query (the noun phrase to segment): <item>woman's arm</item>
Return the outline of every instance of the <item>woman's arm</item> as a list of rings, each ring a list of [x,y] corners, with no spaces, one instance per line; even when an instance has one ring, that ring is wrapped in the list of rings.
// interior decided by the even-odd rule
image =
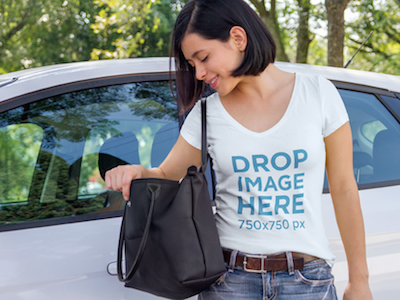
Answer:
[[[361,299],[365,300],[372,299],[372,296],[368,282],[369,277],[366,257],[365,232],[358,191],[353,172],[352,149],[352,139],[350,126],[348,122],[341,127],[325,139],[326,151],[327,155],[326,164],[329,187],[332,198],[338,225],[344,246],[347,258],[349,270],[349,282],[344,295],[344,299]]]
[[[133,179],[144,178],[165,178],[173,180],[179,180],[185,176],[188,167],[194,165],[200,168],[201,162],[201,150],[198,149],[192,146],[180,135],[176,143],[166,158],[160,166],[156,168],[148,169],[140,165],[121,165],[106,172],[105,177],[106,188],[122,192],[124,199],[129,200],[129,195],[131,182]]]

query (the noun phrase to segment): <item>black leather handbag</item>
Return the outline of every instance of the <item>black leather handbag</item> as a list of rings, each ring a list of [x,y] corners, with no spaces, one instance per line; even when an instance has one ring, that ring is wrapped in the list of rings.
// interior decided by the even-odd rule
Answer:
[[[199,171],[195,166],[189,167],[186,176],[179,182],[165,179],[149,178],[138,179],[132,181],[129,200],[126,204],[120,234],[117,267],[119,280],[125,282],[125,286],[148,292],[155,295],[172,299],[184,299],[199,293],[208,287],[226,272],[223,256],[212,210],[205,172],[207,164],[206,143],[206,102],[202,99],[202,165]],[[126,276],[124,277],[122,269],[123,251],[125,255],[125,264]]]

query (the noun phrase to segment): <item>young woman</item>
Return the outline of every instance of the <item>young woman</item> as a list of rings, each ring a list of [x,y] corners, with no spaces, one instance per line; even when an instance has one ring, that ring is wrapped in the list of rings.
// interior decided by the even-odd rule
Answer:
[[[368,283],[363,222],[357,188],[352,170],[352,138],[346,110],[335,87],[322,77],[284,72],[274,66],[275,46],[271,34],[253,10],[241,0],[192,0],[187,3],[177,18],[172,39],[172,49],[176,64],[178,96],[184,109],[193,107],[184,124],[177,142],[164,162],[157,168],[147,169],[139,165],[121,166],[106,172],[106,184],[108,188],[121,191],[127,200],[131,180],[143,177],[158,177],[178,180],[184,176],[188,167],[201,164],[200,105],[195,103],[202,93],[205,83],[218,92],[207,98],[208,151],[212,158],[218,184],[216,188],[216,220],[227,266],[227,275],[199,295],[199,299],[337,299],[331,271],[334,258],[324,231],[321,213],[321,199],[325,166],[339,227],[347,256],[349,268],[349,282],[344,295],[345,299],[372,299]]]

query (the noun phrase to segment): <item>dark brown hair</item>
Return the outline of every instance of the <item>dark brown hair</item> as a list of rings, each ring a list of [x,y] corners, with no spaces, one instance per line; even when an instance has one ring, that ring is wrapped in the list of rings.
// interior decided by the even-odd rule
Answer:
[[[246,31],[247,37],[247,46],[244,54],[244,58],[240,66],[232,72],[232,76],[236,77],[244,75],[250,75],[257,76],[271,63],[275,60],[276,49],[274,41],[270,32],[265,25],[251,7],[242,0],[190,0],[183,8],[176,20],[172,35],[171,41],[170,56],[174,58],[175,62],[177,97],[178,104],[181,110],[185,111],[191,108],[198,99],[202,96],[205,86],[204,82],[196,79],[194,68],[188,63],[183,54],[181,48],[181,44],[186,34],[195,33],[206,39],[214,39],[226,42],[229,38],[230,31],[233,26],[240,26]]]

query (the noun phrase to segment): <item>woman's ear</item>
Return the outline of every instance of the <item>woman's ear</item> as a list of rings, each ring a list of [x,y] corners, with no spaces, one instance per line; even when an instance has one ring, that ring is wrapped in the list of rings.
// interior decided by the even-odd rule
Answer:
[[[244,51],[246,49],[247,45],[247,36],[246,32],[242,27],[238,26],[233,26],[230,30],[230,38],[231,40],[240,51]]]

